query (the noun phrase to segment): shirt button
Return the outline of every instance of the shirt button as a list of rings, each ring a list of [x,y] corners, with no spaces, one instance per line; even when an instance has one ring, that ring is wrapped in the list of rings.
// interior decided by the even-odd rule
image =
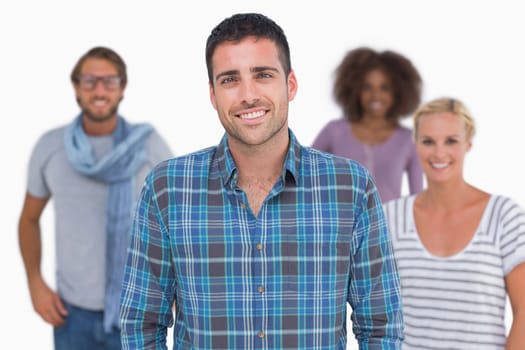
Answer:
[[[257,335],[257,336],[261,339],[265,337],[265,333],[261,331],[259,331]]]
[[[256,245],[256,249],[260,251],[261,251],[263,247],[261,243],[257,243]]]
[[[263,293],[265,290],[264,286],[258,286],[257,290],[258,290],[259,293]]]
[[[243,203],[241,203],[241,207],[242,209],[246,209],[246,205]]]

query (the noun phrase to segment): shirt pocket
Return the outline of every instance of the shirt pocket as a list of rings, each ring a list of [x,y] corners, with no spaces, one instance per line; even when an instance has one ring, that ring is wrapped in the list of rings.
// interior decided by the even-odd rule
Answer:
[[[296,293],[306,295],[327,295],[335,293],[339,293],[346,290],[348,282],[350,259],[350,242],[346,240],[318,241],[307,241],[287,241],[283,243],[283,277],[285,290]]]

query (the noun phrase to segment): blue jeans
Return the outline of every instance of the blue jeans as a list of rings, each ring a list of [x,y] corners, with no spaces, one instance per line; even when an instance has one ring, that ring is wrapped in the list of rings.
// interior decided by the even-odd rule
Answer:
[[[55,350],[121,350],[120,330],[116,330],[110,333],[105,333],[103,327],[103,311],[92,311],[73,306],[63,301],[68,313],[64,325],[54,328],[54,336]]]

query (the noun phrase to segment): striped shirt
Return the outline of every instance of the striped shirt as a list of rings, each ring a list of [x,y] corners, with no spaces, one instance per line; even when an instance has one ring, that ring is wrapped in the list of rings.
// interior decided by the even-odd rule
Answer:
[[[402,349],[436,350],[441,349],[460,349],[493,350],[505,348],[506,334],[504,319],[505,314],[506,294],[504,277],[516,266],[525,261],[525,211],[510,198],[493,195],[489,200],[474,236],[462,251],[450,257],[433,256],[423,245],[417,233],[413,214],[415,196],[405,197],[385,204],[385,211],[392,237],[401,281],[405,327],[405,341]]]
[[[174,349],[345,349],[347,340],[346,319],[346,302],[352,306],[353,330],[362,349],[401,349],[402,321],[399,281],[391,243],[379,196],[367,170],[358,163],[301,146],[290,130],[290,144],[281,175],[264,201],[256,218],[249,208],[246,194],[237,186],[238,172],[224,137],[218,146],[161,163],[148,175],[135,216],[121,300],[122,338],[124,349],[165,349],[166,328],[174,325]],[[175,321],[171,312],[175,303]]]

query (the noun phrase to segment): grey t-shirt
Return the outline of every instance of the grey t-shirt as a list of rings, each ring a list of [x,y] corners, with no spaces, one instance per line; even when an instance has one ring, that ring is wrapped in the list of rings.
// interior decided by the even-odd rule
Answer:
[[[27,191],[32,196],[39,198],[51,198],[54,205],[56,254],[56,279],[57,289],[62,298],[73,305],[92,310],[102,310],[104,306],[105,272],[105,249],[106,243],[105,232],[108,185],[104,183],[85,176],[74,170],[67,159],[64,143],[64,126],[47,132],[39,139],[34,148],[29,163]],[[146,176],[154,165],[173,156],[170,148],[157,132],[153,131],[149,135],[145,145],[147,160],[135,177],[135,200],[137,200]],[[112,149],[112,139],[111,135],[89,137],[97,160]]]

